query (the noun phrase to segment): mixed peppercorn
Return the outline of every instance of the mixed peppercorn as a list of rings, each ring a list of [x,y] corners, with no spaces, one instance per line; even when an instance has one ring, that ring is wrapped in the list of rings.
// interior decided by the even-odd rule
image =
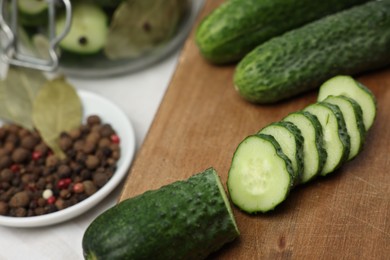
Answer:
[[[120,157],[120,139],[111,125],[102,123],[100,116],[92,115],[87,118],[86,123],[71,131],[62,133],[59,139],[59,145],[66,155],[65,159],[59,160],[44,142],[36,131],[29,131],[14,124],[8,124],[0,127],[0,215],[19,217],[37,216],[61,210],[76,204],[92,195],[109,181],[115,171],[117,163]]]

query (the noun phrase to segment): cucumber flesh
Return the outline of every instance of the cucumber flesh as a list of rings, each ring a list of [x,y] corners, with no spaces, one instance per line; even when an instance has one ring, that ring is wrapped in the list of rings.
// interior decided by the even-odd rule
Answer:
[[[324,176],[332,172],[342,165],[342,163],[346,161],[348,157],[350,148],[350,139],[346,129],[345,121],[342,114],[340,110],[337,106],[327,103],[323,102],[319,102],[306,107],[304,110],[311,113],[317,117],[321,125],[323,130],[324,142],[324,147],[327,152],[327,158],[323,168],[320,175]]]
[[[18,0],[17,2],[18,16],[18,23],[26,27],[30,27],[43,26],[47,24],[48,20],[48,5],[47,1],[43,0]]]
[[[86,2],[87,3],[77,3],[72,8],[73,13],[71,27],[70,31],[60,43],[60,47],[72,53],[85,54],[92,54],[102,50],[106,42],[108,30],[108,17],[101,7],[94,4]],[[65,15],[60,15],[56,20],[56,32],[58,36],[64,29],[65,23]]]
[[[17,1],[18,5],[18,10],[22,13],[30,15],[36,15],[41,13],[47,10],[48,8],[48,3],[44,0],[19,0]]]
[[[343,96],[329,96],[323,101],[325,102],[333,104],[338,106],[343,114],[345,121],[347,130],[350,137],[351,145],[350,154],[349,152],[348,160],[352,159],[359,153],[363,146],[364,141],[366,132],[364,126],[362,115],[362,110],[360,106],[353,99]]]
[[[323,146],[323,134],[322,127],[316,116],[306,111],[297,111],[286,116],[283,120],[286,121],[291,122],[299,128],[304,138],[303,147],[303,153],[304,167],[301,178],[301,183],[306,183],[311,180],[315,178],[321,172],[327,157],[327,153]]]
[[[293,184],[293,171],[291,161],[285,156],[276,140],[270,135],[259,134],[249,136],[242,141],[237,148],[233,157],[231,167],[229,171],[227,185],[233,203],[242,210],[249,213],[264,212],[270,211],[285,200]]]
[[[343,95],[349,97],[353,99],[360,105],[363,112],[363,117],[364,125],[367,132],[370,129],[375,119],[377,107],[376,100],[372,92],[365,86],[350,76],[344,75],[340,75],[332,78],[323,83],[320,87],[317,101],[322,101],[331,95],[336,96]]]
[[[304,166],[303,157],[303,138],[300,131],[296,126],[289,122],[282,121],[280,122],[276,122],[269,125],[260,130],[259,133],[270,135],[272,135],[281,147],[282,151],[291,161],[294,172],[293,181],[294,185],[300,184],[303,170]]]

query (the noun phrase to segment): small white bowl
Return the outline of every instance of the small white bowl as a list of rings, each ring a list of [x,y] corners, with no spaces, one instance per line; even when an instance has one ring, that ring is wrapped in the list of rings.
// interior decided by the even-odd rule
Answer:
[[[0,216],[0,225],[16,227],[34,227],[50,225],[66,221],[79,215],[90,209],[106,197],[122,180],[126,175],[135,153],[135,137],[134,130],[128,118],[122,110],[115,104],[101,96],[87,91],[79,90],[78,93],[83,105],[83,112],[84,118],[90,115],[95,114],[100,116],[103,122],[111,124],[111,125],[120,138],[120,142],[121,156],[117,163],[117,168],[111,179],[106,184],[90,197],[68,208],[52,213],[39,216],[25,217],[16,217]],[[0,125],[2,124],[0,120]]]

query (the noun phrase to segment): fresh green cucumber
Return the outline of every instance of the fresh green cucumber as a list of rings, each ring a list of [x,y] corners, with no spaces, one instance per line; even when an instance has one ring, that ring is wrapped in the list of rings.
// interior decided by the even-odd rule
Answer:
[[[119,260],[132,259],[202,259],[225,244],[235,239],[239,234],[229,202],[219,178],[214,169],[210,168],[203,172],[195,175],[186,180],[177,182],[164,186],[157,190],[148,191],[133,198],[127,199],[101,214],[91,223],[85,232],[82,243],[85,258],[90,260],[101,259]]]
[[[323,134],[322,127],[316,116],[306,111],[297,111],[290,114],[283,119],[285,121],[291,122],[299,128],[304,138],[303,147],[303,153],[304,167],[303,172],[301,178],[301,183],[306,183],[314,178],[320,174],[325,163],[327,157],[327,153],[324,147]]]
[[[386,66],[390,63],[390,0],[373,1],[330,15],[274,38],[262,44],[249,53],[237,66],[234,76],[234,84],[240,95],[251,102],[262,103],[270,103],[285,99],[311,89],[319,87],[324,81],[336,75],[343,74],[351,75]]]
[[[270,124],[259,131],[259,133],[270,135],[272,135],[279,144],[283,152],[291,161],[294,172],[293,184],[296,185],[300,183],[303,172],[304,167],[303,154],[303,144],[304,140],[302,136],[301,132],[293,123],[285,121],[281,121]]]
[[[108,29],[108,17],[101,7],[89,2],[77,2],[72,7],[73,16],[70,31],[60,43],[59,46],[67,51],[79,54],[93,54],[103,49],[106,41]],[[64,13],[56,19],[56,32],[58,36],[64,29],[66,19]]]
[[[340,109],[342,113],[345,120],[347,131],[350,138],[351,148],[348,156],[348,160],[355,158],[357,154],[361,151],[365,139],[366,131],[364,126],[362,114],[362,110],[360,106],[357,102],[352,99],[345,96],[329,96],[323,101],[325,102],[337,105]]]
[[[339,95],[343,95],[351,98],[357,102],[361,107],[363,115],[364,126],[366,130],[370,129],[376,117],[377,105],[376,99],[372,92],[366,87],[362,84],[350,76],[344,75],[339,75],[329,79],[324,83],[320,87],[317,101],[322,101],[330,95],[338,96]]]
[[[21,24],[27,27],[38,26],[44,25],[47,23],[48,19],[48,5],[47,1],[41,0],[18,0],[17,3],[19,17],[18,18]]]
[[[285,200],[290,190],[293,185],[294,175],[290,159],[283,153],[277,141],[271,135],[260,134],[249,136],[242,141],[237,148],[234,154],[228,176],[227,184],[232,202],[239,208],[244,211],[249,213],[266,212],[271,210]]]
[[[317,117],[322,127],[323,131],[324,143],[324,147],[327,153],[327,158],[320,174],[320,175],[324,176],[332,172],[341,166],[348,158],[349,153],[350,149],[350,138],[347,131],[345,121],[342,113],[338,106],[329,103],[323,102],[318,102],[307,106],[304,110],[311,113]]]
[[[258,45],[271,38],[287,31],[324,16],[350,7],[357,4],[367,2],[367,0],[329,0],[325,1],[297,0],[293,1],[289,0],[231,0],[225,2],[203,19],[196,31],[196,42],[203,56],[212,62],[217,63],[226,63],[238,61],[246,54]]]

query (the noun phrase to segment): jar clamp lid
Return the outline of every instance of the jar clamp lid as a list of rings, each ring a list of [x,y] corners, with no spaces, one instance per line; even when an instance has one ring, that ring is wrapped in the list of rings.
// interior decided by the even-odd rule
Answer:
[[[0,2],[0,28],[5,37],[5,41],[2,45],[3,49],[1,53],[1,58],[6,64],[36,69],[44,71],[53,71],[57,69],[59,64],[59,57],[56,51],[57,44],[66,36],[70,29],[72,16],[72,12],[70,0],[47,0],[48,4],[48,28],[49,40],[48,59],[46,59],[23,53],[20,50],[20,45],[18,41],[18,17],[17,0],[4,0]],[[55,30],[55,22],[56,12],[55,5],[59,3],[61,1],[65,8],[66,14],[66,20],[64,29],[60,34],[56,35]]]

